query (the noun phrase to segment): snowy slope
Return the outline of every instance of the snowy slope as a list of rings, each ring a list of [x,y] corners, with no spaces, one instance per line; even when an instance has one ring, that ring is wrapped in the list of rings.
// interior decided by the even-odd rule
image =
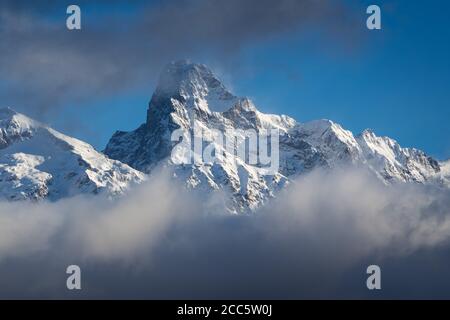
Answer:
[[[417,182],[424,183],[431,179],[436,174],[440,172],[440,167],[438,162],[432,158],[428,156],[422,151],[412,148],[403,148],[393,139],[386,137],[377,137],[371,130],[366,130],[357,137],[360,146],[361,146],[366,162],[374,171],[382,176],[386,181],[395,180],[405,182]]]
[[[395,141],[386,137],[378,137],[368,129],[358,136],[329,120],[319,120],[306,123],[300,123],[289,117],[260,113],[250,99],[237,97],[230,93],[220,81],[206,66],[183,61],[170,63],[163,72],[149,105],[146,122],[133,132],[116,132],[108,143],[104,152],[110,157],[121,161],[143,172],[150,173],[155,166],[162,163],[174,168],[175,176],[190,188],[198,188],[208,194],[218,190],[228,190],[234,195],[227,204],[230,211],[238,212],[256,208],[275,195],[277,191],[287,185],[292,177],[309,171],[316,167],[331,168],[342,165],[355,165],[367,167],[382,181],[387,184],[401,182],[434,183],[441,170],[441,166],[438,162],[419,150],[403,148]],[[227,139],[227,132],[235,133],[239,130],[252,129],[259,133],[265,129],[276,128],[280,130],[280,167],[278,173],[271,176],[263,175],[257,167],[248,165],[233,154],[226,153],[226,157],[212,163],[176,164],[171,161],[170,155],[173,148],[177,143],[169,140],[173,131],[181,127],[190,133],[196,128],[202,128],[206,135],[206,142],[214,144],[213,129],[220,130]]]
[[[111,195],[123,193],[131,184],[140,182],[144,180],[143,174],[118,161],[109,159],[88,144],[60,133],[9,108],[2,108],[0,112],[0,197],[12,200],[47,198],[53,200],[84,193],[104,193]]]
[[[444,185],[449,188],[450,188],[450,159],[448,160],[440,163],[440,172],[437,176],[437,180]]]

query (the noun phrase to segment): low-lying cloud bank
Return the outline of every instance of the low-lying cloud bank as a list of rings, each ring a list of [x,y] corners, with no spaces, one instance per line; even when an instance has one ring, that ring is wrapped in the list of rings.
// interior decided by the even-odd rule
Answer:
[[[206,213],[201,195],[186,192],[174,184],[167,173],[156,176],[121,200],[109,201],[98,198],[75,198],[52,203],[1,203],[0,208],[0,298],[287,298],[450,298],[450,279],[445,274],[450,261],[450,192],[414,185],[385,187],[364,172],[348,169],[325,173],[317,171],[299,178],[274,201],[251,216],[231,216],[222,212]],[[80,265],[82,272],[82,291],[66,290],[66,267],[72,264]],[[372,264],[380,265],[382,290],[375,292],[366,289],[366,267]]]

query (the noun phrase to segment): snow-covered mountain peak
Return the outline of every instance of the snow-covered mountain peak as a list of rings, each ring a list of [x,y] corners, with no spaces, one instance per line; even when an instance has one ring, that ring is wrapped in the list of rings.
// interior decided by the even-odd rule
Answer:
[[[232,121],[235,127],[242,129],[253,129],[257,131],[264,129],[277,129],[285,133],[296,125],[296,120],[285,115],[266,114],[259,111],[252,101],[248,98],[240,98],[233,107],[217,116],[219,118],[223,117]]]
[[[37,121],[30,118],[25,115],[15,111],[15,110],[9,107],[3,107],[5,108],[0,108],[0,127],[4,127],[6,125],[10,122],[15,122],[18,126],[27,127],[38,127],[43,125]]]
[[[375,134],[372,129],[368,128],[364,129],[359,135],[360,136],[364,136],[371,137],[375,136]]]
[[[366,129],[356,138],[365,157],[365,160],[375,172],[381,176],[383,180],[388,182],[393,181],[426,183],[433,180],[435,175],[441,171],[440,163],[420,150],[413,148],[404,148],[395,140],[391,138],[383,136],[377,136],[371,129]]]
[[[360,147],[359,146],[351,131],[345,129],[337,123],[327,119],[322,119],[318,120],[315,120],[297,125],[295,129],[306,141],[316,148],[325,148],[331,149],[326,152],[338,153],[340,157],[345,156],[345,160],[357,160]]]
[[[48,198],[54,200],[82,193],[98,193],[103,192],[109,195],[121,194],[132,184],[144,181],[145,175],[118,161],[109,159],[104,155],[95,150],[91,145],[63,134],[43,124],[9,108],[0,109],[0,197],[12,200]]]
[[[368,143],[376,143],[374,144],[384,143],[388,145],[392,148],[398,145],[399,146],[398,142],[391,138],[384,136],[377,136],[375,132],[371,129],[367,128],[357,136],[357,139],[362,140],[363,140]]]
[[[155,104],[162,99],[169,97],[179,100],[188,108],[197,109],[206,112],[216,111],[219,112],[225,111],[234,105],[237,99],[223,84],[213,72],[205,65],[192,63],[188,60],[181,60],[168,64],[160,75],[159,82],[152,100]]]
[[[438,162],[419,150],[401,147],[396,141],[387,137],[378,137],[369,129],[355,137],[352,132],[332,121],[324,119],[301,123],[287,116],[261,113],[250,99],[237,97],[230,93],[215,75],[206,66],[184,61],[170,63],[161,76],[160,82],[151,100],[147,115],[147,122],[134,131],[115,133],[106,147],[105,152],[109,157],[119,160],[143,172],[150,173],[159,164],[174,166],[175,176],[190,188],[199,188],[206,195],[217,190],[226,190],[233,194],[227,207],[232,211],[238,212],[256,208],[275,195],[276,191],[288,184],[291,178],[317,168],[331,168],[343,165],[353,165],[366,168],[377,176],[385,184],[401,182],[434,183],[441,169]],[[236,153],[229,153],[212,163],[175,163],[171,161],[171,152],[180,140],[171,140],[172,133],[179,128],[183,129],[183,138],[192,137],[196,127],[201,129],[203,136],[202,143],[206,146],[217,145],[214,140],[214,132],[221,131],[225,139],[234,139],[235,134],[240,135],[245,130],[253,130],[259,133],[268,129],[279,129],[279,169],[276,174],[269,176],[261,173],[257,167],[248,165],[235,157]],[[447,181],[444,176],[440,181]]]
[[[30,138],[34,132],[43,126],[42,124],[20,113],[19,113],[8,107],[6,108],[0,108],[0,149],[6,148],[11,144],[15,142]]]

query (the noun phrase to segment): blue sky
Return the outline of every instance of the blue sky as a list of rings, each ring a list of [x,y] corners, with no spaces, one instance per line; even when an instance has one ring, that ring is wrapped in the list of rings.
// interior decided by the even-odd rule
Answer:
[[[417,147],[441,159],[450,157],[450,31],[447,15],[450,11],[450,3],[442,1],[427,1],[426,5],[418,1],[390,1],[393,5],[382,11],[383,30],[379,31],[364,30],[364,43],[352,52],[336,49],[335,44],[315,43],[313,36],[306,41],[296,41],[295,37],[262,46],[249,54],[245,63],[267,65],[279,63],[285,70],[275,71],[269,68],[260,70],[252,80],[237,81],[233,85],[245,94],[251,95],[263,110],[287,113],[302,122],[318,118],[330,118],[356,133],[370,127],[378,134],[392,137],[405,146]],[[290,71],[296,79],[291,79],[286,70]]]
[[[239,49],[231,62],[221,64],[219,58],[203,54],[193,54],[179,49],[174,56],[210,64],[237,95],[251,97],[262,112],[287,114],[302,122],[327,117],[355,133],[371,127],[378,135],[387,135],[399,141],[403,146],[419,148],[440,159],[450,158],[450,28],[447,21],[450,4],[445,1],[434,0],[425,2],[393,0],[389,1],[346,1],[354,13],[361,18],[356,37],[352,32],[343,40],[324,35],[320,29],[286,30],[274,36],[259,39]],[[161,67],[152,69],[140,84],[108,95],[94,96],[83,101],[67,100],[61,117],[46,120],[56,128],[89,142],[99,149],[103,149],[114,130],[133,130],[145,121],[146,110]],[[86,8],[84,22],[94,15],[103,16],[113,14],[123,18],[124,28],[136,9],[122,4],[108,8],[92,5]],[[382,9],[382,31],[368,31],[365,26],[367,16],[365,10],[369,4],[378,4]]]

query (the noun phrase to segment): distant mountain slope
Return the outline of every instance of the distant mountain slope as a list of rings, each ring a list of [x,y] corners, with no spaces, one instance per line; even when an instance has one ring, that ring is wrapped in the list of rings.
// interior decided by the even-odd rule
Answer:
[[[109,159],[88,144],[60,133],[9,108],[2,108],[0,112],[0,197],[10,200],[35,199],[45,199],[56,200],[64,197],[87,193],[105,193],[109,195],[119,194],[125,191],[131,184],[143,181],[145,175],[118,161]]]
[[[382,181],[387,184],[398,182],[443,183],[440,163],[419,150],[403,148],[395,141],[386,137],[378,137],[369,129],[357,136],[328,120],[320,120],[307,123],[300,123],[289,117],[260,113],[249,99],[234,96],[206,66],[179,60],[168,65],[161,75],[159,83],[149,105],[146,122],[133,132],[116,132],[110,140],[104,151],[109,157],[126,163],[138,170],[148,173],[157,165],[161,163],[174,168],[176,177],[182,181],[188,188],[199,188],[207,194],[219,190],[228,190],[234,195],[227,205],[230,211],[239,212],[256,208],[272,197],[293,177],[318,167],[331,168],[341,165],[355,165],[367,167]],[[226,153],[226,157],[214,163],[174,164],[170,157],[172,149],[178,143],[170,141],[173,131],[181,128],[192,134],[194,127],[202,128],[206,134],[206,142],[212,142],[213,129],[221,130],[227,138],[227,132],[250,129],[260,132],[265,129],[276,128],[280,130],[280,167],[278,173],[272,176],[264,175],[256,166],[250,166],[233,154]]]
[[[443,184],[450,188],[450,159],[446,161],[440,163],[440,168],[441,170],[439,176],[439,181],[443,182],[441,183]]]

